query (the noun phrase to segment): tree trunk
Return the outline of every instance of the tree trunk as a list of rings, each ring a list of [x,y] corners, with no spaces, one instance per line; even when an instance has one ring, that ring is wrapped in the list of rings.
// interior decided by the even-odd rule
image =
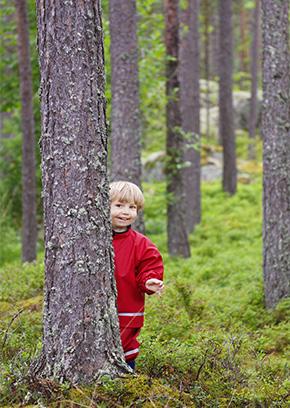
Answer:
[[[209,0],[205,0],[200,4],[203,6],[204,20],[204,68],[206,84],[206,138],[208,142],[210,138],[210,88],[209,84],[210,76],[210,27],[211,17],[209,4]]]
[[[242,72],[246,72],[248,71],[247,56],[247,46],[246,41],[247,33],[246,35],[247,21],[247,16],[246,11],[244,7],[244,0],[241,0],[239,3],[240,11],[239,15],[239,19],[240,37],[239,42],[240,48],[239,46],[240,71]],[[241,85],[242,87],[242,82]]]
[[[184,150],[183,159],[186,167],[182,170],[183,185],[187,187],[185,189],[186,227],[189,234],[201,220],[201,205],[200,182],[200,116],[199,79],[200,75],[199,68],[199,32],[198,30],[199,0],[189,0],[184,9],[180,6],[180,23],[179,72],[180,96],[180,104],[182,123],[182,132],[184,136]]]
[[[216,4],[217,3],[211,3],[212,17],[212,25],[213,27],[210,36],[210,76],[214,78],[218,77],[219,73],[219,57],[220,51],[219,40],[220,32],[219,25],[218,10]]]
[[[112,181],[125,180],[135,183],[141,188],[141,145],[140,141],[141,135],[140,123],[138,61],[137,23],[136,4],[136,0],[110,0],[110,31],[111,41],[110,45],[111,63],[111,79],[112,101],[111,128],[111,177]],[[134,228],[144,233],[144,223],[142,214],[140,214],[135,224]]]
[[[27,15],[27,8],[25,0],[15,0],[17,21],[19,62],[22,112],[22,130],[23,134],[22,149],[22,258],[23,262],[33,262],[36,258],[37,231],[36,210],[36,185],[35,152],[34,120],[33,113],[33,102],[32,79],[30,55],[29,42],[29,33]]]
[[[258,78],[258,71],[259,49],[259,44],[260,10],[260,0],[256,0],[256,5],[254,11],[252,27],[252,35],[251,58],[251,98],[250,102],[249,123],[249,135],[250,139],[248,151],[248,156],[250,160],[254,160],[256,158],[255,143],[255,138],[257,118],[257,100]]]
[[[186,215],[185,192],[184,184],[182,174],[183,161],[182,152],[184,148],[184,139],[181,127],[181,116],[179,98],[178,65],[178,33],[179,29],[178,16],[178,0],[165,0],[165,19],[166,23],[165,38],[167,56],[166,73],[166,86],[167,104],[166,108],[167,126],[167,143],[166,147],[167,157],[167,219],[168,249],[170,256],[190,257],[190,250],[186,225]]]
[[[116,375],[126,370],[120,339],[116,305],[116,293],[113,268],[107,170],[107,137],[104,88],[104,64],[103,35],[100,2],[93,0],[82,2],[66,2],[60,7],[52,0],[37,0],[38,22],[38,39],[40,58],[41,86],[42,137],[41,142],[45,237],[45,288],[43,348],[41,357],[32,370],[36,376],[52,377],[61,380],[66,380],[74,384],[92,382],[102,374]]]
[[[233,195],[236,191],[237,185],[237,174],[236,164],[235,141],[234,124],[233,113],[232,88],[232,72],[233,68],[232,45],[232,26],[231,22],[232,14],[232,4],[231,0],[219,0],[219,7],[220,31],[220,55],[219,68],[220,72],[219,91],[219,132],[223,147],[223,190]]]
[[[264,210],[263,235],[263,254],[265,299],[267,308],[272,308],[283,298],[289,296],[290,292],[290,168],[290,101],[289,97],[290,85],[288,19],[289,4],[287,0],[282,0],[278,2],[274,0],[262,0],[263,24],[263,95],[262,133],[264,142],[263,158],[264,178],[263,182],[264,186],[263,206]]]

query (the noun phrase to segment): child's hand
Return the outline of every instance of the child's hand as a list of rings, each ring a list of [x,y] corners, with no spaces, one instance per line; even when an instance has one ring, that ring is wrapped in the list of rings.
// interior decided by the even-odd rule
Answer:
[[[164,290],[164,286],[163,281],[154,278],[150,278],[152,279],[147,280],[145,284],[146,289],[147,289],[158,294],[161,294],[163,291]]]

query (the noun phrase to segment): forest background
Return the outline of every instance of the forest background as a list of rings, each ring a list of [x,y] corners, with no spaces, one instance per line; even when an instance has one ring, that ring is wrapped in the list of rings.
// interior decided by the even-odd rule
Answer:
[[[289,348],[289,300],[283,300],[272,312],[264,308],[262,269],[262,143],[258,127],[255,143],[256,158],[249,160],[248,118],[251,81],[250,70],[250,48],[254,1],[233,2],[234,51],[234,97],[238,166],[238,191],[233,197],[223,192],[221,184],[221,148],[218,138],[217,2],[211,2],[210,8],[201,7],[200,13],[202,162],[202,220],[190,237],[191,259],[171,259],[167,253],[165,180],[162,171],[166,133],[166,118],[164,16],[160,2],[148,0],[138,4],[139,73],[142,133],[143,185],[146,200],[145,217],[146,233],[159,247],[164,257],[166,272],[166,292],[162,298],[148,298],[146,324],[141,336],[142,348],[137,370],[138,378],[110,381],[90,389],[73,389],[59,388],[50,383],[41,389],[30,390],[23,380],[31,361],[40,349],[43,281],[43,237],[40,168],[40,154],[37,148],[37,180],[38,252],[37,261],[32,264],[21,264],[21,118],[15,10],[11,2],[3,2],[1,32],[3,40],[1,44],[1,156],[0,160],[1,232],[0,306],[2,343],[1,352],[1,405],[8,406],[24,402],[66,406],[72,401],[77,405],[122,406],[134,405],[180,406],[286,406],[289,395],[289,368],[287,362],[287,352]],[[34,1],[28,1],[34,99],[34,112],[36,140],[40,138],[39,73],[36,40],[36,21]],[[105,39],[107,116],[110,120],[111,105],[108,3],[103,1]],[[208,36],[210,40],[209,84],[210,96],[205,79],[205,21],[210,20]],[[210,126],[206,127],[206,108],[210,113]]]

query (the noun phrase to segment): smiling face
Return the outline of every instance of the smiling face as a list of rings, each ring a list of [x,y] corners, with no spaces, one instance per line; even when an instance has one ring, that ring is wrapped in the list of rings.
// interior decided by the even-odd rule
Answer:
[[[112,226],[113,230],[117,232],[121,232],[126,231],[127,227],[135,221],[137,217],[137,205],[133,202],[126,202],[116,199],[111,202],[111,214]]]

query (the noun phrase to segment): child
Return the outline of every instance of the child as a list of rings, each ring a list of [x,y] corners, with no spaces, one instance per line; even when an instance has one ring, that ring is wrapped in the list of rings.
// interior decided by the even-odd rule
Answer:
[[[159,252],[153,243],[146,237],[140,233],[132,229],[131,226],[136,219],[139,211],[144,207],[144,198],[142,192],[135,184],[124,181],[110,183],[111,221],[112,219],[114,253],[115,257],[115,275],[118,295],[117,300],[121,339],[126,361],[133,370],[135,367],[135,360],[139,352],[139,344],[137,339],[144,321],[144,311],[145,293],[150,294],[156,293],[160,294],[163,290],[163,267],[162,258]]]

